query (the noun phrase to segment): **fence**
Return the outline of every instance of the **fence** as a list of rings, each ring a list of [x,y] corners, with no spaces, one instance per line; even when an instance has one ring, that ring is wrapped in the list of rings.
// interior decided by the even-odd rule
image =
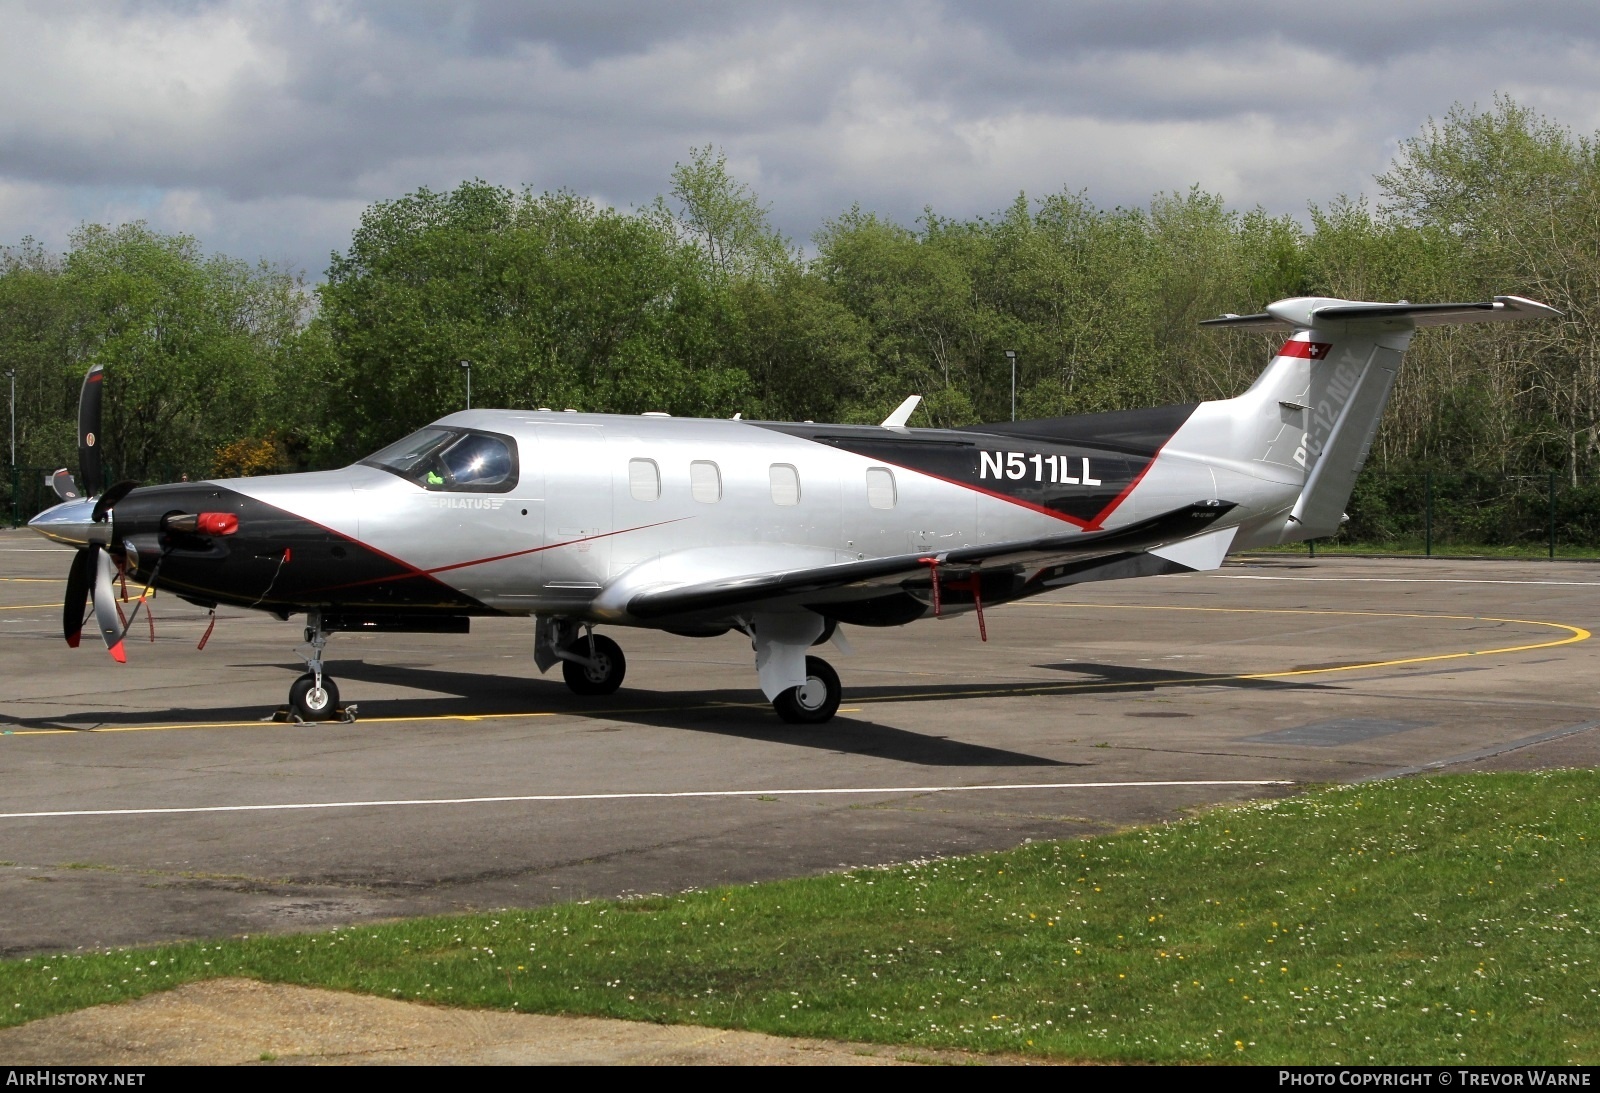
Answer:
[[[57,503],[59,499],[47,482],[47,476],[59,468],[51,467],[8,466],[0,480],[0,520],[7,526],[15,527],[26,523],[33,515]],[[209,477],[209,469],[163,466],[152,472],[146,480],[153,483],[177,481],[185,475],[192,479]],[[108,484],[119,480],[114,467],[108,466],[103,471]]]
[[[1547,557],[1600,555],[1600,478],[1570,477],[1554,472],[1536,475],[1508,476],[1466,472],[1410,474],[1367,472],[1360,477],[1346,510],[1350,520],[1333,539],[1319,541],[1314,548],[1353,548],[1422,554],[1500,554]]]

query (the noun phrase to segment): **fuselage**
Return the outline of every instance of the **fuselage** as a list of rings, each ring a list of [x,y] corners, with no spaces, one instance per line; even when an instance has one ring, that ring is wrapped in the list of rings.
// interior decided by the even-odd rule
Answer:
[[[311,609],[352,613],[551,614],[628,624],[624,594],[649,585],[789,570],[1072,532],[1106,530],[1200,498],[1223,497],[1243,503],[1235,523],[1284,510],[1299,489],[1290,468],[1227,467],[1181,451],[1183,434],[1206,428],[1228,402],[946,430],[495,410],[455,413],[429,427],[458,450],[485,451],[502,462],[489,477],[459,479],[438,459],[426,467],[413,456],[433,442],[426,429],[367,461],[333,471],[137,488],[114,507],[111,546],[126,548],[133,573],[201,604],[227,603],[286,614]],[[168,519],[180,513],[232,513],[238,526],[226,536],[171,531]]]

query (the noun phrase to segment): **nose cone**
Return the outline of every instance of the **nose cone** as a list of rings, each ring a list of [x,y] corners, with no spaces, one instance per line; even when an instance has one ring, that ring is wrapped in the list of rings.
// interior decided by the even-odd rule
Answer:
[[[95,506],[95,499],[85,498],[61,503],[42,512],[29,521],[29,527],[48,539],[75,547],[84,547],[92,540],[104,543],[109,541],[111,530],[110,522],[94,523],[92,516]]]

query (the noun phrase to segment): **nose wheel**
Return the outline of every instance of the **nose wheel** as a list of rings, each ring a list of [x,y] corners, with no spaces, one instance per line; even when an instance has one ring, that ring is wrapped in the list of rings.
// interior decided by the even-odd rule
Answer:
[[[338,709],[339,693],[335,680],[324,674],[319,682],[313,673],[307,672],[296,679],[289,690],[289,711],[305,721],[318,721],[329,720],[335,717]]]
[[[842,698],[842,688],[837,674],[830,664],[820,658],[808,656],[805,660],[807,678],[804,684],[781,693],[773,702],[774,709],[783,721],[793,724],[819,724],[827,722],[835,715]]]

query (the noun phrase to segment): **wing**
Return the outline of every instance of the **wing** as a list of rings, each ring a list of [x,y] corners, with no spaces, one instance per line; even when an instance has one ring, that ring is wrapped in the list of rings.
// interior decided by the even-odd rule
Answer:
[[[759,606],[774,600],[799,597],[809,604],[860,598],[863,592],[895,588],[918,577],[926,582],[929,569],[926,559],[937,559],[942,571],[957,579],[973,572],[1041,567],[1069,561],[1151,549],[1187,539],[1210,529],[1218,519],[1237,506],[1232,502],[1212,500],[1199,502],[1119,528],[964,548],[931,554],[925,552],[751,575],[641,591],[627,600],[626,612],[642,621]]]

